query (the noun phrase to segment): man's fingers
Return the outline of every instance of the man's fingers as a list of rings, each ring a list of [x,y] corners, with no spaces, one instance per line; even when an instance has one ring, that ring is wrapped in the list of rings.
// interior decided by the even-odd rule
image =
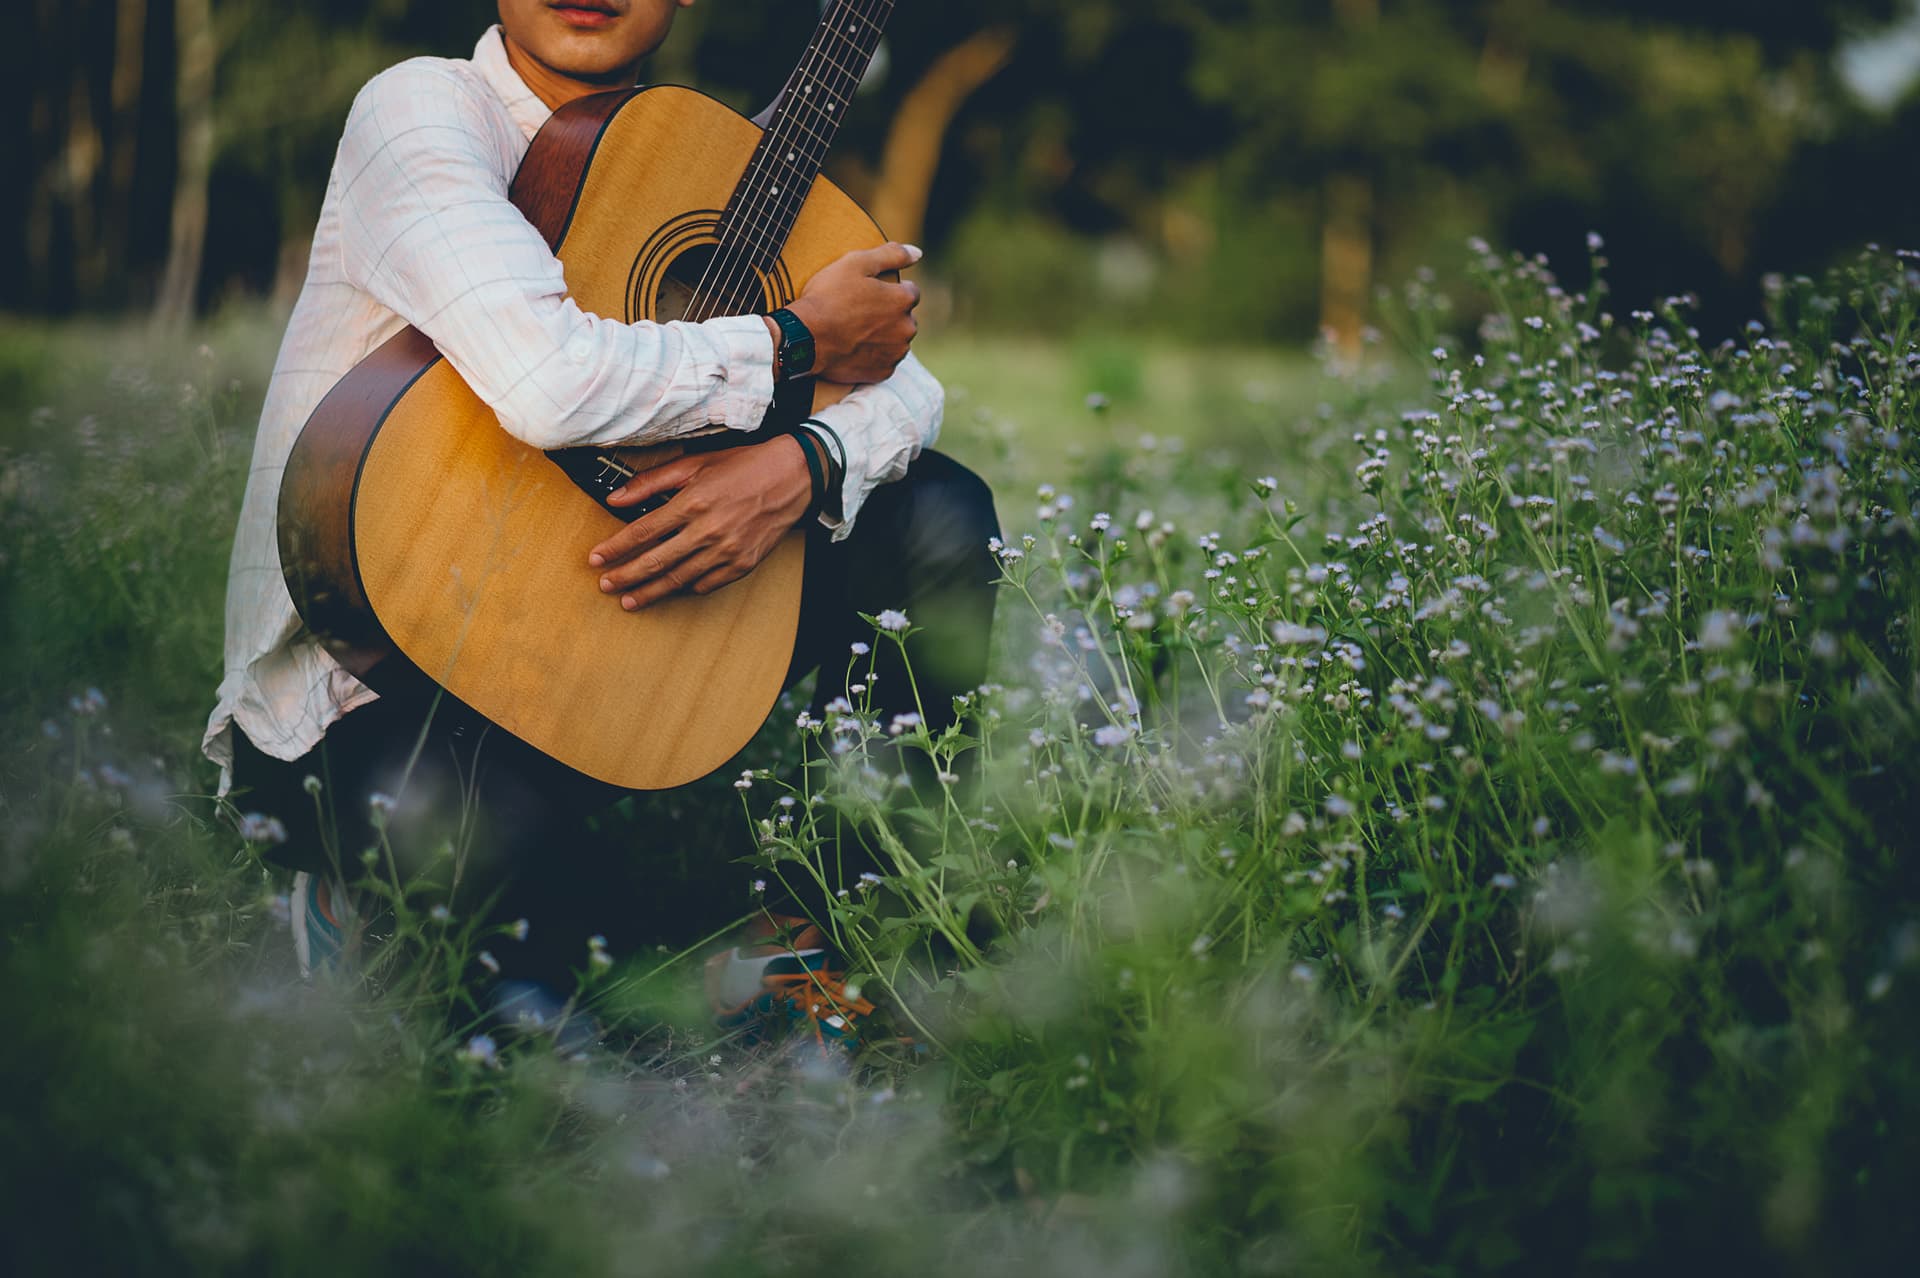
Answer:
[[[688,557],[622,594],[620,601],[622,608],[629,612],[633,612],[683,590],[712,572],[717,566],[717,553],[710,548],[703,548],[701,552]]]
[[[612,536],[591,548],[588,559],[589,566],[597,568],[628,558],[684,525],[693,513],[689,502],[669,500],[666,504],[628,523]],[[607,497],[608,503],[615,506],[628,506],[664,493],[680,493],[700,471],[700,460],[689,456],[638,475]]]
[[[922,251],[916,246],[892,242],[871,249],[858,251],[848,256],[855,257],[865,274],[877,276],[885,272],[905,269],[917,263],[922,258]]]
[[[692,454],[637,474],[608,496],[607,500],[610,505],[621,506],[637,504],[649,498],[684,486],[700,468],[700,459]]]
[[[921,290],[917,284],[911,281],[902,281],[899,286],[906,294],[909,299],[908,307],[909,311],[918,306],[921,300]]]
[[[642,553],[603,571],[599,580],[600,589],[605,593],[613,593],[643,585],[651,579],[675,570],[683,562],[707,549],[701,538],[692,534],[685,533],[663,541]]]
[[[592,548],[589,555],[589,567],[598,568],[628,560],[655,543],[673,535],[691,519],[692,512],[689,504],[670,500],[667,504],[625,525],[610,537]]]
[[[713,569],[694,581],[688,589],[690,593],[697,595],[710,594],[745,577],[750,570],[741,566],[737,563],[729,563]]]

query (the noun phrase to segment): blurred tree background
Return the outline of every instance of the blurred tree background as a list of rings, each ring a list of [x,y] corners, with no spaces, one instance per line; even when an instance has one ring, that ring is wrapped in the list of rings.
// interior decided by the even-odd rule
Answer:
[[[1450,264],[1467,235],[1577,261],[1590,229],[1606,236],[1624,306],[1685,288],[1701,295],[1708,326],[1737,324],[1755,309],[1761,271],[1813,271],[1871,239],[1912,242],[1920,196],[1911,155],[1920,129],[1920,4],[1912,0],[1254,0],[986,0],[961,6],[905,0],[830,169],[896,236],[921,240],[932,252],[934,309],[958,324],[1000,330],[1145,329],[1183,338],[1295,343],[1325,329],[1351,347],[1372,318],[1377,290],[1423,263]],[[298,285],[337,134],[356,88],[380,68],[413,53],[465,56],[494,9],[482,0],[29,0],[0,87],[16,177],[0,196],[0,308],[37,315],[149,313],[169,325],[238,301],[287,303]],[[686,13],[647,78],[692,83],[750,112],[774,94],[816,19],[817,0],[703,0]]]

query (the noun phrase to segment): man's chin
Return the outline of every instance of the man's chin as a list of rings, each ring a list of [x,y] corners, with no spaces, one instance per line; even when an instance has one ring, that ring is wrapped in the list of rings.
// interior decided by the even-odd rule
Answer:
[[[568,31],[559,38],[543,41],[545,47],[526,50],[551,71],[577,81],[614,87],[630,85],[642,55],[621,56],[622,52],[614,41],[601,38],[605,33],[599,32],[584,33]]]
[[[548,64],[553,71],[582,83],[597,85],[607,88],[624,88],[633,85],[637,69],[634,64],[629,63],[607,68],[599,61],[588,63],[577,63],[570,61],[557,61]]]

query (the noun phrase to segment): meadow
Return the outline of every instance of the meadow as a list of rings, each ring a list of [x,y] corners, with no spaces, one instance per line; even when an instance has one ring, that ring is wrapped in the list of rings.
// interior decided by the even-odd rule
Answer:
[[[1604,292],[1600,244],[1587,264],[1469,253],[1483,308],[1410,286],[1392,299],[1378,357],[1359,367],[1256,351],[1201,352],[1095,336],[1061,344],[932,335],[922,353],[951,386],[946,447],[994,480],[1004,532],[997,658],[963,729],[940,736],[842,704],[817,723],[788,703],[726,775],[613,813],[662,885],[661,946],[580,967],[607,1044],[577,1060],[489,1031],[457,977],[473,947],[511,942],[409,907],[408,884],[391,885],[402,934],[363,979],[297,980],[283,893],[196,749],[217,676],[225,561],[275,325],[246,314],[175,344],[116,329],[0,328],[0,578],[5,614],[0,860],[0,1149],[11,1273],[1174,1274],[1883,1271],[1909,1250],[1920,964],[1913,816],[1920,808],[1920,592],[1915,553],[1920,256],[1872,249],[1828,278],[1770,280],[1766,312],[1728,341],[1702,341],[1680,296],[1637,310]],[[857,1060],[729,1043],[703,1021],[696,989],[700,944],[730,921],[672,922],[673,881],[717,873],[736,882],[743,917],[756,879],[827,876],[835,839],[849,830],[887,850],[893,873],[842,894],[828,926],[886,1026]],[[914,751],[976,779],[917,800],[891,780]],[[642,835],[666,822],[684,848],[659,854]]]

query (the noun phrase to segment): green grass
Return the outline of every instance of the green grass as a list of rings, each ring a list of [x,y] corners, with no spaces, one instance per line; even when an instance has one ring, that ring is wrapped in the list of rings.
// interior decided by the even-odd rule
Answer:
[[[1783,282],[1756,329],[1703,348],[1680,310],[1617,317],[1537,264],[1476,256],[1478,281],[1502,308],[1464,332],[1429,298],[1400,315],[1401,372],[1355,378],[1286,355],[932,336],[922,354],[950,385],[948,446],[995,478],[1007,538],[997,662],[968,731],[936,739],[845,706],[809,728],[776,714],[743,792],[721,780],[628,821],[731,830],[749,875],[819,877],[836,827],[888,848],[893,872],[822,919],[919,1055],[879,1046],[852,1071],[802,1067],[713,1038],[678,953],[629,955],[588,990],[626,1051],[572,1064],[525,1043],[478,1060],[457,972],[462,922],[415,915],[379,981],[300,987],[273,911],[280,885],[211,803],[194,748],[215,675],[223,564],[270,325],[245,322],[176,350],[132,334],[11,328],[0,334],[7,738],[0,749],[3,1156],[19,1272],[1184,1273],[1876,1272],[1899,1263],[1916,1091],[1914,1025],[1920,942],[1910,814],[1920,806],[1920,592],[1914,546],[1920,279],[1913,257],[1872,254],[1825,283]],[[892,744],[979,765],[978,791],[883,803]]]
[[[947,446],[967,456],[984,455],[1027,478],[1065,465],[1073,453],[1115,444],[1130,446],[1142,435],[1182,435],[1197,442],[1253,448],[1273,445],[1296,418],[1308,415],[1325,387],[1321,370],[1305,354],[1245,347],[1202,351],[1170,344],[1163,338],[1141,339],[1090,335],[1058,343],[934,330],[920,341],[916,351],[949,387]]]

